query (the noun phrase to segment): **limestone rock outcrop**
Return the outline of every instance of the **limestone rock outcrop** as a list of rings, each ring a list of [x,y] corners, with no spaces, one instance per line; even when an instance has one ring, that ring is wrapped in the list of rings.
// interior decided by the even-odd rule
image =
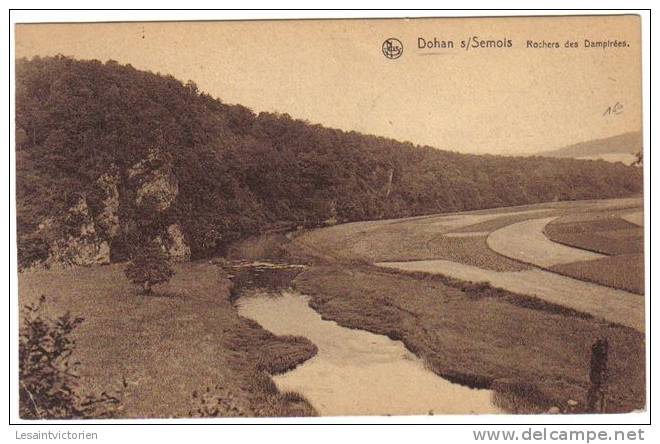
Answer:
[[[87,202],[84,196],[80,196],[76,204],[68,210],[64,218],[64,229],[59,229],[65,234],[60,237],[46,236],[51,238],[49,256],[44,265],[50,268],[54,268],[73,265],[110,264],[110,249],[108,240],[99,237],[95,222],[91,216]],[[39,230],[45,233],[53,231],[54,219],[48,219],[40,224]]]
[[[108,264],[111,260],[111,246],[114,239],[135,229],[135,221],[120,221],[121,193],[128,192],[132,202],[146,214],[163,215],[172,207],[179,193],[179,187],[170,159],[161,150],[154,148],[149,151],[147,156],[127,169],[125,176],[128,182],[121,186],[121,176],[115,167],[100,176],[91,195],[81,193],[77,201],[62,217],[45,219],[39,226],[37,233],[48,243],[48,259],[37,265],[51,268],[58,268],[76,265]],[[181,226],[177,223],[170,223],[155,239],[174,262],[187,262],[191,256],[191,250],[185,239]]]
[[[172,168],[171,163],[161,151],[157,149],[151,149],[146,158],[138,162],[128,169],[128,177],[129,181],[135,188],[135,203],[139,206],[145,205],[149,202],[153,203],[155,211],[166,211],[175,201],[179,191],[178,182]]]
[[[168,254],[171,260],[175,262],[185,262],[191,259],[191,250],[185,241],[184,236],[179,224],[172,224],[168,226],[165,236],[159,236],[155,239],[162,247],[164,251]]]

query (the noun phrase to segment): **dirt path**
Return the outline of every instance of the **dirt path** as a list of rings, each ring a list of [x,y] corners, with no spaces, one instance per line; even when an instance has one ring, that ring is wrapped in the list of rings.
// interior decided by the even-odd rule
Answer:
[[[639,211],[637,212],[629,213],[621,216],[623,219],[629,222],[639,226],[643,227],[644,223],[644,216],[643,211]]]
[[[560,264],[597,259],[604,257],[600,254],[556,243],[547,238],[543,231],[545,226],[555,218],[546,218],[532,219],[512,224],[492,232],[487,239],[488,246],[497,253],[515,260],[545,268]]]
[[[641,332],[644,332],[644,298],[632,293],[582,281],[538,269],[516,272],[498,272],[444,260],[428,260],[424,261],[378,263],[375,265],[409,271],[417,271],[441,274],[462,280],[475,282],[488,281],[494,286],[518,293],[530,295],[583,312],[589,313],[599,318],[631,327]]]

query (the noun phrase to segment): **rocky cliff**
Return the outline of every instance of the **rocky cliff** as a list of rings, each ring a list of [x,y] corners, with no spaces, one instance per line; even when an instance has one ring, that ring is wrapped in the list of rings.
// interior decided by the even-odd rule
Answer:
[[[59,268],[78,265],[109,264],[111,260],[111,245],[118,236],[128,234],[138,226],[140,221],[126,220],[122,223],[120,216],[120,205],[127,199],[122,199],[121,193],[126,193],[130,199],[129,204],[133,204],[136,216],[155,220],[163,217],[176,201],[179,191],[178,183],[170,161],[160,149],[150,149],[146,158],[129,167],[123,176],[127,178],[126,183],[122,185],[120,172],[115,168],[110,172],[103,174],[96,180],[98,195],[92,196],[83,193],[79,194],[76,202],[59,218],[50,217],[40,223],[35,235],[45,240],[48,247],[48,258],[33,265],[38,268]],[[162,228],[151,234],[173,261],[180,262],[190,260],[191,252],[179,223],[166,223]],[[90,200],[95,202],[94,209],[90,208]]]

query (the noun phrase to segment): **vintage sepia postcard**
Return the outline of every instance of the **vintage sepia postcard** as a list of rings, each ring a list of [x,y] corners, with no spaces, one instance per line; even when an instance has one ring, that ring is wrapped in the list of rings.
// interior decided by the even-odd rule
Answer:
[[[623,413],[647,411],[646,350],[642,106],[642,39],[640,15],[514,16],[510,17],[47,23],[17,23],[14,27],[16,239],[19,297],[17,409],[22,420],[425,415]]]

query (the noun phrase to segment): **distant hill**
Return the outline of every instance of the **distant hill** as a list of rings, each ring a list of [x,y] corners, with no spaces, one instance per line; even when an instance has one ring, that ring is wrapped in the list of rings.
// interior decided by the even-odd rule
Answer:
[[[79,61],[63,56],[16,60],[16,188],[19,263],[104,263],[124,260],[144,234],[160,240],[172,256],[184,260],[222,254],[231,242],[277,227],[312,227],[339,222],[398,217],[551,201],[629,196],[642,191],[641,170],[620,164],[564,159],[461,154],[375,136],[337,130],[294,119],[285,114],[255,113],[241,105],[228,105],[198,90],[193,82],[182,83],[175,78],[142,71],[110,61]]]
[[[622,162],[626,164],[632,163],[635,159],[635,155],[642,147],[643,141],[641,132],[629,132],[623,134],[607,138],[588,141],[570,145],[559,149],[543,152],[536,155],[547,157],[587,159],[600,159],[611,162]]]

